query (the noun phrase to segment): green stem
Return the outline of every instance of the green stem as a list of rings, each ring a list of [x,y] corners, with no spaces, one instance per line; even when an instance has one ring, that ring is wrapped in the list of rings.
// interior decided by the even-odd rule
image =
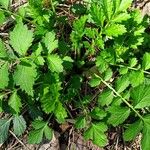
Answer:
[[[125,65],[113,64],[110,65],[114,66],[123,67],[127,67],[128,69],[138,71],[140,69],[131,67]],[[150,72],[142,70],[143,72],[144,73],[150,75]]]
[[[21,16],[21,15],[16,14],[8,10],[7,10],[0,8],[0,12],[1,11],[8,13],[10,15],[12,15],[16,17],[21,17],[26,21],[32,24],[33,24],[35,23],[30,20],[26,18]]]
[[[56,13],[55,8],[53,4],[53,2],[54,1],[50,0],[50,2],[52,9],[53,13]]]
[[[133,106],[124,98],[112,87],[99,76],[99,77],[104,84],[111,90],[119,97],[120,97],[123,102],[133,111],[134,111],[141,120],[143,120],[143,118],[139,113],[139,112],[135,110]]]

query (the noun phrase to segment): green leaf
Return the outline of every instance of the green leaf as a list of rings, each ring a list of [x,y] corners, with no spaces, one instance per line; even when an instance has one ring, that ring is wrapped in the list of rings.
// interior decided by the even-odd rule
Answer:
[[[124,75],[118,79],[117,80],[116,85],[115,88],[116,86],[116,91],[119,93],[123,92],[129,85],[130,84],[128,74],[126,75]]]
[[[49,55],[47,59],[48,61],[48,65],[49,69],[53,72],[57,72],[58,73],[63,72],[63,68],[62,64],[63,62],[61,58],[57,55]]]
[[[111,115],[108,120],[108,123],[113,125],[114,127],[118,125],[123,123],[128,117],[130,113],[130,109],[125,107],[116,106],[112,106],[108,108],[108,111]]]
[[[93,77],[92,78],[89,82],[90,86],[93,87],[99,86],[101,82],[101,79],[99,77],[95,76]]]
[[[103,26],[103,25],[105,18],[103,11],[100,5],[93,3],[91,6],[90,10],[90,14],[93,20],[97,26]]]
[[[32,127],[35,129],[39,129],[44,127],[45,125],[47,123],[41,120],[34,120],[32,123]]]
[[[107,89],[107,90],[104,91],[99,95],[98,102],[101,106],[107,105],[107,106],[112,102],[114,95],[113,97],[113,92],[112,91]]]
[[[137,24],[141,24],[143,20],[142,14],[140,9],[136,9],[131,13],[133,21],[137,23]]]
[[[66,67],[66,71],[68,68],[69,70],[72,69],[74,60],[70,57],[69,56],[65,56],[63,59],[63,65],[65,69]]]
[[[33,52],[31,56],[33,57],[34,61],[37,65],[44,65],[45,60],[44,59],[41,55],[41,53],[43,49],[41,43],[40,44],[39,42],[38,47],[34,53]]]
[[[100,120],[103,119],[105,117],[106,117],[107,114],[106,111],[103,110],[98,107],[96,107],[91,111],[90,116],[94,119]]]
[[[78,129],[82,129],[86,127],[86,121],[85,117],[78,117],[76,120],[75,124],[75,128]]]
[[[111,16],[112,18],[113,12],[113,4],[112,0],[102,0],[102,6],[105,17],[106,15],[107,20],[110,20]]]
[[[117,106],[120,106],[122,103],[122,99],[119,97],[115,97],[112,102],[111,106],[115,106],[113,105]]]
[[[119,70],[120,75],[126,74],[128,72],[128,68],[126,67],[121,67]]]
[[[57,104],[55,105],[57,105],[55,109],[54,113],[56,117],[58,122],[61,123],[65,122],[65,118],[67,117],[67,113],[61,102],[57,102]]]
[[[127,129],[125,131],[123,135],[124,140],[126,141],[130,141],[135,139],[142,129],[143,125],[141,120],[139,120],[135,122],[134,123],[129,125]]]
[[[44,112],[48,114],[52,112],[52,110],[53,112],[56,106],[54,105],[56,105],[56,101],[58,101],[58,99],[59,95],[57,93],[53,92],[50,92],[52,91],[48,88],[50,87],[45,87],[44,89],[42,86],[44,93],[43,91],[43,96],[42,96],[40,101],[41,101],[42,108]],[[53,85],[52,88],[54,88]]]
[[[29,95],[33,96],[33,87],[36,75],[37,75],[37,70],[36,72],[35,64],[25,61],[27,62],[21,62],[21,63],[17,65],[17,68],[14,73],[14,80],[16,84],[17,85]]]
[[[45,45],[48,50],[49,55],[54,49],[58,48],[58,40],[55,39],[55,35],[56,36],[54,32],[50,32],[46,33],[46,34],[43,40],[43,41]]]
[[[134,32],[134,36],[141,36],[142,35],[143,36],[144,31],[145,33],[145,27],[141,25],[142,26],[137,27],[135,31]]]
[[[105,59],[104,60],[102,56],[98,56],[96,59],[96,65],[100,71],[100,72],[104,73],[103,72],[107,70],[108,66],[108,64]]]
[[[0,0],[0,4],[1,4],[3,8],[8,9],[8,8],[10,1],[11,0]]]
[[[144,81],[144,75],[143,71],[132,71],[129,75],[129,79],[132,86],[135,87],[143,83]]]
[[[8,86],[9,78],[9,71],[8,73],[9,67],[9,65],[6,61],[5,63],[1,65],[0,63],[1,67],[0,65],[0,89],[3,89]]]
[[[13,112],[14,110],[16,114],[20,113],[20,109],[22,106],[20,97],[17,95],[17,91],[15,91],[11,96],[9,99],[9,103],[8,101],[9,106],[13,109]]]
[[[111,78],[113,74],[112,70],[109,68],[104,72],[104,79],[105,81],[109,81]]]
[[[8,132],[10,124],[11,119],[0,119],[0,142],[1,144],[5,142],[8,136]]]
[[[87,16],[81,16],[81,17],[74,21],[73,26],[73,28],[75,32],[76,34],[77,32],[77,36],[82,37],[84,33],[85,24],[87,20]]]
[[[150,141],[149,143],[150,139],[150,115],[148,115],[144,117],[144,125],[142,135],[141,146],[142,144],[142,150],[149,150],[150,148]]]
[[[117,36],[122,35],[127,32],[125,26],[120,24],[112,24],[106,28],[104,32],[106,35],[112,37],[110,36],[119,37]]]
[[[101,147],[105,146],[107,143],[107,135],[106,137],[105,133],[107,130],[107,126],[102,122],[100,123],[94,123],[96,124],[92,123],[92,124],[84,133],[84,137],[86,140],[90,140],[88,139],[92,140],[93,143]]]
[[[21,55],[25,55],[28,49],[31,45],[33,40],[33,33],[30,29],[29,31],[26,25],[23,25],[23,23],[19,23],[15,26],[14,30],[10,33],[10,43],[16,52]]]
[[[127,20],[131,17],[130,14],[125,13],[121,13],[119,14],[112,19],[112,22],[119,23],[123,22],[121,21],[126,21]]]
[[[0,94],[0,114],[3,110],[3,100],[2,102],[4,95],[2,94]]]
[[[1,39],[0,40],[0,58],[4,58],[8,56],[6,50],[5,46]]]
[[[43,135],[43,129],[40,129],[36,130],[30,131],[28,138],[28,143],[33,144],[38,144],[42,141]]]
[[[53,132],[51,128],[50,128],[46,125],[44,129],[44,134],[46,139],[51,140],[53,136]]]
[[[121,0],[120,6],[119,7],[119,11],[124,11],[131,6],[133,0]]]
[[[0,10],[0,27],[4,22],[5,20],[5,16],[4,12]],[[1,40],[1,39],[0,38],[0,40]]]
[[[138,62],[137,58],[131,58],[129,61],[129,66],[131,67],[135,67],[136,66]]]
[[[34,129],[35,130],[32,130],[29,134],[28,138],[28,142],[31,144],[39,144],[42,140],[44,134],[46,138],[46,139],[51,140],[53,134],[51,129],[48,127],[47,122],[45,122],[41,120],[35,120],[32,124],[32,125]]]
[[[150,53],[148,53],[146,52],[143,57],[142,67],[145,71],[146,70],[150,69]]]
[[[26,122],[23,117],[22,115],[18,116],[15,116],[13,119],[13,125],[14,133],[18,136],[22,135],[26,129]]]
[[[150,98],[150,85],[141,85],[135,88],[131,91],[131,97],[133,101],[134,105],[134,107],[138,109],[150,106],[150,100],[149,102]]]
[[[136,49],[138,48],[138,46],[142,45],[144,41],[144,37],[142,36],[131,36],[130,40],[129,38],[128,46],[129,44],[131,48]]]

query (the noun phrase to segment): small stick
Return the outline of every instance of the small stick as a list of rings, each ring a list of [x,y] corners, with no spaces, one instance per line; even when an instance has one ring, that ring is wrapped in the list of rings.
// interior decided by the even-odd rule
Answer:
[[[24,147],[28,150],[31,150],[17,137],[10,129],[9,131],[16,140]]]

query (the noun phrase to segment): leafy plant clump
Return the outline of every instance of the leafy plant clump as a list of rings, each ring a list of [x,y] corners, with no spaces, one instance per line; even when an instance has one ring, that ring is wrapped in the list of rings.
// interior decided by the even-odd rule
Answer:
[[[61,13],[61,8],[65,6],[65,1],[57,0],[54,1],[50,0],[29,0],[27,4],[20,7],[15,11],[9,6],[10,0],[0,0],[0,26],[4,26],[4,31],[6,31],[5,27],[8,19],[11,27],[7,28],[8,36],[1,35],[0,44],[0,112],[1,112],[9,115],[0,120],[0,143],[7,141],[9,129],[11,129],[17,136],[21,136],[32,121],[32,129],[28,135],[28,143],[40,143],[43,138],[51,140],[55,128],[55,124],[61,124],[72,118],[74,127],[82,132],[86,140],[92,140],[92,142],[100,147],[104,147],[108,144],[107,131],[113,127],[119,127],[123,128],[123,139],[126,141],[133,141],[141,132],[142,136],[141,144],[143,150],[150,150],[150,108],[149,110],[150,102],[150,44],[149,46],[150,37],[148,28],[149,22],[148,17],[142,18],[140,11],[131,8],[132,0],[85,0],[70,7],[71,15]]]

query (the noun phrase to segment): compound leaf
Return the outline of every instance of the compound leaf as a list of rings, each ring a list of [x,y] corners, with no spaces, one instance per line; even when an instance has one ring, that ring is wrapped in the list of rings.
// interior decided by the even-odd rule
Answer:
[[[35,120],[32,124],[32,125],[34,129],[35,130],[32,130],[29,134],[28,138],[28,142],[32,144],[39,144],[42,140],[44,134],[46,138],[46,139],[50,140],[51,139],[53,134],[52,135],[52,131],[49,127],[47,123],[48,122],[45,122],[41,120]]]
[[[105,133],[107,130],[107,126],[102,122],[100,123],[92,123],[90,127],[84,132],[84,137],[86,140],[90,140],[89,139],[93,141],[93,143],[101,147],[105,146],[107,143],[107,135],[106,137]]]

